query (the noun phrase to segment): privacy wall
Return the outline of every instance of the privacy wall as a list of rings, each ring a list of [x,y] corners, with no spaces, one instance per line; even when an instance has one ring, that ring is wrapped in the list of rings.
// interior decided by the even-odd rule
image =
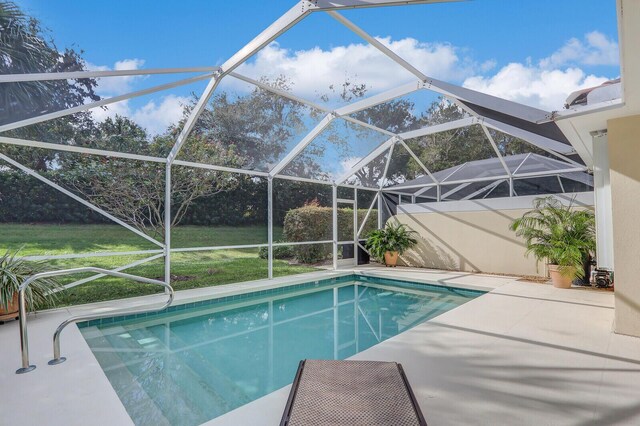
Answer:
[[[405,265],[429,268],[475,272],[546,276],[546,266],[536,261],[533,256],[526,257],[526,247],[524,241],[516,236],[509,228],[511,222],[532,208],[532,203],[536,196],[503,198],[480,200],[452,201],[439,203],[411,204],[398,206],[397,220],[407,225],[419,234],[419,244],[400,258]],[[593,208],[593,193],[579,193],[555,196],[566,204],[573,202],[575,206]]]

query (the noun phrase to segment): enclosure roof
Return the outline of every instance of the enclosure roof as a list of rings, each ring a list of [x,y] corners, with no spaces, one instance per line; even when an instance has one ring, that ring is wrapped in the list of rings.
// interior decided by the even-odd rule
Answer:
[[[593,186],[593,177],[586,172],[574,171],[575,165],[533,153],[506,156],[502,157],[506,166],[514,178],[539,177],[543,175],[560,175],[565,178]],[[467,162],[460,166],[455,166],[433,173],[433,177],[442,184],[452,183],[462,181],[483,179],[482,180],[502,179],[506,177],[503,165],[499,158],[491,158]],[[419,185],[433,186],[433,182],[429,176],[424,176],[385,188],[386,190],[399,191],[410,188],[413,193]]]
[[[489,141],[497,149],[488,129],[498,131],[521,139],[565,161],[557,161],[539,156],[530,157],[521,162],[517,156],[506,161],[499,152],[498,159],[467,163],[453,173],[445,171],[432,174],[420,163],[433,184],[443,181],[450,182],[456,179],[499,176],[506,173],[518,176],[522,173],[534,173],[560,169],[584,170],[585,166],[569,158],[576,153],[564,133],[554,121],[554,113],[503,99],[436,79],[423,73],[380,40],[370,35],[339,12],[347,9],[440,2],[449,0],[305,0],[299,2],[251,41],[218,67],[203,68],[64,72],[40,74],[17,74],[0,76],[0,83],[19,83],[55,80],[160,74],[201,73],[194,77],[65,109],[7,123],[0,123],[0,133],[72,114],[199,81],[208,83],[189,112],[168,156],[160,158],[106,150],[19,139],[0,135],[0,143],[23,146],[164,163],[169,167],[178,165],[241,173],[271,178],[280,177],[320,182],[321,177],[295,175],[291,173],[291,165],[306,155],[317,139],[322,139],[334,122],[349,122],[377,134],[376,138],[363,138],[357,146],[362,149],[365,142],[369,143],[365,151],[352,155],[358,162],[342,176],[333,176],[319,183],[343,184],[356,172],[386,152],[392,153],[394,145],[404,144],[404,140],[474,125],[481,125]],[[334,110],[240,74],[238,68],[263,48],[313,13],[326,13],[414,76],[414,80],[387,91],[359,100]],[[220,83],[224,78],[237,78],[272,93],[305,105],[326,115],[314,127],[287,146],[285,153],[262,169],[224,164],[214,164],[186,161],[179,155],[189,136]],[[354,114],[422,90],[434,92],[456,105],[467,114],[467,118],[398,134],[357,118]],[[13,160],[0,153],[0,158],[8,162]],[[330,162],[337,163],[339,159],[327,158]],[[410,154],[416,158],[415,154],[405,145]]]

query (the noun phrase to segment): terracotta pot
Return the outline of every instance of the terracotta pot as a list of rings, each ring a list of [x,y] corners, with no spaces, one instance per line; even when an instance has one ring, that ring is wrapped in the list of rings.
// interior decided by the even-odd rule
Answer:
[[[574,274],[568,275],[564,275],[561,273],[561,269],[559,265],[548,264],[548,267],[553,285],[554,287],[559,288],[568,289],[566,288],[571,288],[573,279],[574,279]]]
[[[396,266],[399,255],[400,254],[396,251],[392,251],[394,252],[387,251],[384,256],[386,266],[389,267],[394,267]]]
[[[4,307],[0,306],[0,321],[6,321],[18,318],[19,314],[18,292],[16,292],[13,297],[13,298],[9,304],[7,309],[4,309]]]

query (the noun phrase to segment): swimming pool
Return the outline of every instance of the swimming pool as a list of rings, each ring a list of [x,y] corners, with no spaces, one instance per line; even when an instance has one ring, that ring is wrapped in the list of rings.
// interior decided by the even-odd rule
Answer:
[[[483,292],[353,275],[274,289],[174,306],[164,313],[102,319],[79,324],[82,333],[133,421],[138,425],[198,425],[291,383],[300,360],[305,358],[326,359],[344,359],[479,296]]]

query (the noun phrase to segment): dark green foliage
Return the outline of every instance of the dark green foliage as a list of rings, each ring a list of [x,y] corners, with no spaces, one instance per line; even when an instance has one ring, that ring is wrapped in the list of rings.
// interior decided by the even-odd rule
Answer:
[[[299,208],[288,210],[284,222],[284,233],[286,241],[291,242],[316,241],[323,241],[332,240],[333,209],[329,207],[320,207],[316,205],[310,205]],[[292,246],[296,259],[303,263],[316,263],[326,259],[332,254],[332,245],[326,244],[319,244]],[[352,240],[353,232],[353,209],[338,209],[338,233],[339,239]],[[375,221],[369,220],[363,231],[363,235],[375,228]],[[363,222],[367,209],[358,209],[358,224]],[[376,217],[378,211],[372,210],[369,217]]]
[[[525,239],[527,246],[527,254],[532,254],[540,261],[547,261],[551,264],[560,265],[562,274],[584,279],[583,261],[595,251],[595,217],[593,211],[573,209],[571,205],[565,206],[558,200],[552,197],[537,198],[534,202],[534,209],[526,213],[520,218],[515,220],[510,227],[517,235]]]
[[[0,223],[6,223],[10,222],[25,223],[41,222],[52,223],[109,223],[109,220],[58,191],[21,172],[5,171],[0,173]],[[41,172],[42,175],[60,183],[59,172]]]
[[[413,236],[416,232],[411,230],[404,224],[395,224],[389,221],[384,229],[375,230],[368,234],[367,240],[365,246],[373,256],[379,259],[383,259],[386,252],[397,252],[402,255],[408,249],[417,244],[417,240]]]
[[[111,223],[108,219],[59,192],[23,173],[12,171],[0,171],[0,223]],[[192,203],[181,221],[181,225],[200,225],[205,226],[267,224],[267,184],[264,179],[247,179],[240,180],[236,189],[197,199]],[[314,184],[284,180],[274,180],[274,224],[282,226],[287,210],[303,205],[309,201],[316,200],[322,205],[330,205],[331,189],[328,185]],[[76,173],[72,175],[59,170],[41,172],[44,176],[69,189],[74,186],[65,179],[80,179]]]

